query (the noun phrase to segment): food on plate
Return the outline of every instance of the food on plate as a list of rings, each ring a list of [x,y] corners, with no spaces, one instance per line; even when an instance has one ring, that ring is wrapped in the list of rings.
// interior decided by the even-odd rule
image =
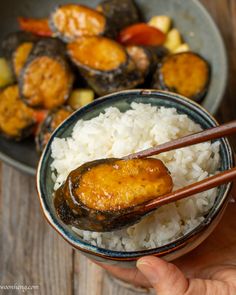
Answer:
[[[140,218],[138,213],[139,209],[138,206],[156,197],[169,193],[172,189],[172,180],[170,175],[163,163],[159,159],[148,159],[123,160],[115,159],[110,159],[94,161],[87,163],[72,171],[69,175],[64,185],[55,192],[56,197],[54,203],[58,214],[62,220],[65,218],[65,223],[72,225],[85,230],[105,232],[120,229],[136,223]],[[65,212],[69,212],[70,220],[65,216]]]
[[[168,49],[167,48],[163,46],[160,46],[154,47],[153,46],[151,47],[152,53],[153,51],[156,56],[158,60],[159,63],[165,56],[166,56],[170,53]]]
[[[192,51],[171,19],[169,15],[154,15],[146,22],[142,17],[142,13],[134,0],[103,0],[95,7],[77,4],[63,4],[48,12],[43,18],[25,17],[17,17],[20,31],[9,34],[1,43],[2,53],[0,60],[0,90],[17,83],[19,88],[19,97],[26,106],[34,109],[36,125],[43,121],[50,111],[49,117],[68,106],[75,110],[86,105],[98,97],[117,91],[135,88],[152,88],[170,90],[185,95],[192,99],[199,101],[205,97],[210,80],[210,67],[206,61]],[[24,131],[24,136],[19,136],[17,140],[25,138],[28,133]],[[179,55],[184,53],[188,55]],[[195,68],[190,71],[191,67]]]
[[[71,108],[75,110],[80,108],[88,104],[94,100],[95,96],[94,90],[86,88],[88,89],[80,88],[82,89],[74,89],[71,94],[68,100],[68,104]]]
[[[182,38],[180,32],[175,28],[174,28],[170,31],[169,31],[166,37],[166,41],[165,41],[164,45],[170,52],[174,52],[182,43]]]
[[[52,37],[53,34],[49,26],[49,22],[47,18],[40,19],[32,18],[19,17],[18,20],[19,25],[21,29],[22,30],[26,32],[30,32],[36,35],[46,37]]]
[[[142,74],[145,78],[150,78],[152,75],[157,66],[158,60],[157,54],[155,54],[155,52],[152,48],[141,46],[128,46],[126,49],[130,57],[131,57],[135,64],[137,68]]]
[[[16,49],[13,60],[13,65],[15,73],[16,76],[18,77],[21,71],[24,66],[29,55],[33,47],[33,43],[31,42],[25,42]]]
[[[32,49],[35,42],[36,42],[37,38],[36,36],[28,32],[20,31],[9,34],[3,41],[2,44],[2,49],[4,57],[8,60],[11,66],[16,77],[18,77],[18,76],[26,61]]]
[[[153,86],[158,87],[164,90],[168,90],[182,95],[197,101],[199,101],[203,98],[207,91],[208,86],[210,77],[210,68],[208,63],[202,57],[195,53],[191,52],[185,52],[183,53],[175,54],[167,56],[161,63],[158,69],[154,75],[154,82]]]
[[[83,37],[78,39],[74,42],[67,45],[68,54],[74,63],[79,68],[81,75],[85,78],[89,85],[98,95],[102,95],[116,91],[133,88],[144,81],[141,74],[137,69],[134,62],[132,60],[128,55],[125,49],[119,44],[113,40],[103,37],[95,37]]]
[[[138,23],[140,22],[140,18],[138,8],[133,0],[104,0],[106,1],[102,1],[97,7],[97,10],[103,14],[106,18],[108,23],[109,29],[107,33],[109,36],[115,38],[120,31],[125,28],[133,24]]]
[[[145,23],[137,23],[139,24],[135,24],[123,29],[119,34],[117,39],[121,44],[126,45],[137,45],[156,46],[163,45],[165,41],[166,37],[164,33],[158,29],[152,26],[150,26]]]
[[[13,84],[14,80],[13,72],[12,71],[8,61],[4,58],[0,58],[0,89],[1,89],[11,84]]]
[[[32,51],[21,73],[19,78],[20,94],[25,103],[32,107],[43,107],[47,109],[52,109],[65,103],[70,94],[74,78],[69,64],[65,55],[64,45],[59,40],[50,38],[46,38],[37,42]]]
[[[36,147],[39,152],[42,152],[44,148],[49,140],[51,135],[56,128],[68,117],[72,114],[73,110],[68,107],[61,107],[57,109],[55,109],[47,114],[47,115],[41,123],[38,128],[37,131],[35,138],[36,143]]]
[[[7,137],[12,139],[19,140],[28,136],[33,133],[35,124],[36,123],[34,110],[25,105],[22,101],[19,96],[19,90],[17,85],[13,85],[6,88],[0,92],[0,132]]]
[[[107,26],[106,18],[102,14],[95,10],[86,6],[75,4],[65,4],[67,5],[62,5],[56,8],[52,13],[50,19],[51,30],[52,29],[56,36],[67,42],[71,42],[75,40],[79,37],[86,36],[96,36],[105,34]]]
[[[186,52],[190,51],[190,48],[188,44],[184,43],[182,44],[174,50],[174,53],[179,53]]]
[[[160,30],[164,33],[167,34],[171,28],[172,22],[171,18],[165,15],[160,15],[158,16],[154,16],[150,19],[148,23],[149,25],[154,27]]]
[[[184,114],[179,114],[175,108],[154,107],[149,104],[142,104],[132,103],[130,109],[124,113],[115,107],[107,108],[105,112],[90,120],[81,120],[76,123],[70,136],[66,138],[54,138],[52,145],[52,154],[53,161],[51,166],[55,192],[58,188],[64,186],[70,173],[78,167],[88,162],[109,157],[120,158],[134,152],[184,136],[201,131],[201,127]],[[72,228],[81,238],[93,245],[104,248],[120,251],[131,251],[155,248],[169,243],[188,233],[204,221],[204,217],[214,204],[217,193],[217,188],[202,193],[161,207],[145,217],[138,223],[128,228],[117,231],[103,233],[80,230],[75,224]],[[162,161],[170,172],[173,182],[173,191],[180,188],[196,182],[216,173],[220,162],[219,141],[208,142],[164,153],[154,157]],[[65,209],[63,215],[64,223],[77,222],[68,207],[61,207]]]

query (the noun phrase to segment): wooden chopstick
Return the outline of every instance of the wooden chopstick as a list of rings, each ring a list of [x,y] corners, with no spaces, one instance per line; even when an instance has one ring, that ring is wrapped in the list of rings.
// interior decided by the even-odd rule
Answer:
[[[230,135],[236,132],[236,120],[229,123],[209,129],[193,134],[168,142],[148,149],[135,153],[126,156],[122,158],[126,160],[128,159],[132,159],[143,158],[148,157],[179,148],[181,148],[200,143],[210,140],[220,138],[225,136]]]
[[[160,206],[173,202],[177,201],[190,196],[207,190],[232,181],[236,178],[236,167],[230,169],[198,182],[192,184],[183,188],[177,190],[168,194],[161,196],[145,204],[142,209],[144,212],[148,212],[153,210],[159,207]]]

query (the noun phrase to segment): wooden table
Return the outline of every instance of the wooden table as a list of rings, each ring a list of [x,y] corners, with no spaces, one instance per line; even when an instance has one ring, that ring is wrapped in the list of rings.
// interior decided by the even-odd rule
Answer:
[[[29,291],[26,294],[61,295],[70,295],[74,294],[79,295],[130,295],[135,293],[125,289],[110,281],[102,269],[94,265],[68,245],[46,222],[40,210],[39,203],[36,194],[34,178],[23,174],[4,164],[1,164],[0,169],[1,184],[0,189],[0,218],[1,222],[0,249],[0,285],[37,285],[39,290]],[[208,8],[218,24],[222,33],[228,50],[230,70],[228,88],[223,102],[217,115],[220,122],[228,121],[236,118],[236,0],[202,0],[203,4]],[[0,290],[0,294],[22,294],[22,291],[4,291]],[[236,142],[234,137],[233,145],[236,149]]]

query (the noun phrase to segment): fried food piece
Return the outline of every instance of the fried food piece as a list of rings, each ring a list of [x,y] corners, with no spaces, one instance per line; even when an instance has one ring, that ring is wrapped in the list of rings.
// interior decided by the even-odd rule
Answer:
[[[88,207],[96,210],[107,211],[120,210],[140,204],[167,193],[171,191],[172,187],[172,179],[163,163],[158,159],[148,159],[120,160],[115,161],[112,163],[105,163],[91,168],[90,170],[83,173],[78,186],[74,191],[74,195],[77,199]]]
[[[208,63],[201,57],[199,55],[192,52],[184,52],[186,53],[181,53],[167,56],[163,61],[160,66],[154,77],[155,82],[154,85],[155,88],[156,81],[158,85],[160,85],[161,89],[166,90],[172,91],[197,101],[199,101],[203,98],[207,91],[209,83],[210,75],[210,68]]]
[[[36,44],[28,59],[28,60],[22,71],[19,79],[21,95],[25,102],[32,107],[42,107],[48,109],[53,109],[65,103],[70,94],[74,78],[72,72],[65,56],[64,47],[59,40],[49,38],[40,41]]]
[[[13,63],[14,71],[17,77],[18,77],[27,60],[28,57],[33,47],[33,43],[31,42],[24,42],[26,43],[22,43],[15,51],[13,57]]]
[[[19,96],[19,90],[17,85],[13,85],[6,88],[0,92],[0,131],[7,137],[12,138],[16,140],[20,140],[32,134],[36,122],[35,117],[34,110],[25,105],[22,101]]]
[[[147,48],[149,47],[135,46],[129,46],[126,48],[129,55],[131,57],[135,64],[137,68],[142,74],[144,78],[145,79],[150,80],[151,77],[157,66],[158,60],[158,58],[153,49]]]
[[[120,90],[133,88],[142,82],[142,75],[137,69],[134,63],[128,55],[124,48],[116,42],[110,39],[102,37],[84,37],[78,39],[74,42],[67,45],[68,53],[74,63],[79,69],[81,74],[86,80],[90,86],[94,89],[97,94],[102,95]]]
[[[17,31],[19,32],[14,32],[10,34],[3,40],[2,45],[3,53],[9,62],[15,75],[15,77],[18,77],[21,70],[25,64],[28,57],[34,45],[34,44],[38,39],[39,38],[29,32]]]
[[[173,186],[172,179],[167,169],[160,160],[148,158],[149,159],[139,159],[129,160],[111,159],[99,160],[87,163],[76,169],[70,173],[65,183],[56,191],[55,196],[54,203],[57,213],[64,223],[72,225],[85,230],[106,232],[107,231],[117,230],[131,225],[137,222],[143,217],[142,208],[142,204],[157,197],[171,192]]]
[[[91,38],[81,38],[76,41],[78,42],[71,43],[68,45],[68,49],[69,53],[72,58],[77,64],[91,68],[96,70],[105,71],[109,71],[114,70],[118,68],[127,61],[127,55],[125,51],[119,44],[112,40],[107,38],[99,37],[93,37]]]
[[[57,36],[61,38],[65,41],[72,41],[79,37],[84,36],[95,36],[100,35],[104,33],[106,28],[106,19],[102,14],[95,10],[88,7],[82,5],[72,4],[65,4],[67,5],[62,5],[58,7],[54,11],[51,16],[50,21],[51,28]]]
[[[48,113],[48,114],[44,120],[40,125],[37,131],[37,133],[35,138],[37,150],[41,153],[49,140],[51,135],[56,128],[68,117],[72,114],[73,111],[68,107],[61,107],[59,108],[54,110]]]

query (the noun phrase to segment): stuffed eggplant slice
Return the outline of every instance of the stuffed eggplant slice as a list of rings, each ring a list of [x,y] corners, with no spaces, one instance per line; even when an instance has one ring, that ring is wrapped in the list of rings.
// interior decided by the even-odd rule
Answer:
[[[65,106],[51,111],[40,125],[37,131],[35,139],[36,143],[36,147],[39,152],[42,152],[48,141],[50,137],[53,132],[67,117],[71,115],[73,111],[72,111],[70,107],[65,107]]]
[[[17,85],[13,85],[6,88],[0,92],[0,129],[1,133],[5,136],[16,140],[20,140],[32,134],[34,130],[35,124],[36,123],[34,110],[25,105],[22,101],[19,96],[19,90]]]
[[[27,32],[19,31],[20,32],[15,32],[10,34],[3,40],[2,44],[2,48],[4,56],[7,58],[10,63],[11,66],[16,77],[18,77],[20,72],[22,69],[33,47],[35,42],[37,41],[37,37],[32,34]]]
[[[66,42],[71,42],[79,37],[84,36],[92,36],[101,35],[105,33],[106,27],[106,18],[102,14],[95,10],[88,7],[82,5],[72,4],[65,4],[67,5],[62,5],[56,8],[54,12],[51,15],[50,20],[50,24],[51,28],[55,35],[61,39]]]
[[[51,38],[45,38],[36,43],[20,75],[19,80],[20,90],[21,96],[25,103],[32,107],[42,107],[48,109],[52,109],[65,103],[70,94],[70,93],[74,79],[70,66],[65,55],[64,45],[59,40]]]
[[[54,201],[55,207],[59,216],[64,222],[85,230],[98,231],[110,231],[129,226],[138,221],[141,216],[139,213],[139,205],[170,192],[173,186],[172,179],[166,167],[160,160],[148,158],[144,159],[127,160],[111,159],[99,160],[87,163],[76,169],[70,173],[65,183],[56,191]]]
[[[141,46],[128,46],[126,49],[130,57],[131,57],[135,64],[137,68],[142,74],[144,78],[145,79],[151,77],[157,66],[158,59],[157,57],[152,50],[147,47]]]
[[[187,52],[183,53],[175,54],[168,56],[163,60],[154,76],[154,81],[153,88],[160,88],[164,90],[172,91],[187,97],[196,101],[199,101],[204,98],[208,88],[210,77],[210,67],[207,61],[205,60],[197,54],[192,52]]]
[[[67,45],[67,49],[70,57],[74,63],[79,69],[81,74],[98,95],[104,95],[115,91],[133,88],[134,87],[143,82],[142,74],[138,71],[133,60],[128,55],[124,48],[116,42],[110,39],[102,37],[83,37],[74,42]]]
[[[137,6],[133,0],[104,0],[106,1],[102,1],[97,7],[97,10],[103,14],[104,14],[107,19],[109,29],[107,33],[107,36],[115,38],[120,31],[126,27],[127,27],[133,24],[140,22],[140,18]]]

